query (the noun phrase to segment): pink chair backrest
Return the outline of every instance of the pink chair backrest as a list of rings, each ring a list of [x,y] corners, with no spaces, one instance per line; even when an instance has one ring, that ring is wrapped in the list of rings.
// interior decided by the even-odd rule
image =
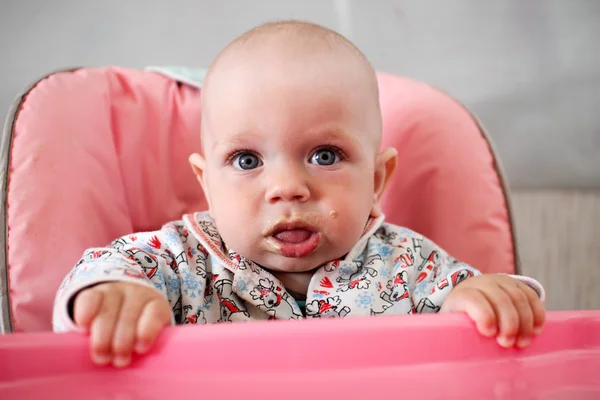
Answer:
[[[4,175],[1,183],[5,198],[3,205],[6,236],[2,249],[5,253],[6,277],[0,281],[6,291],[0,298],[8,310],[3,311],[3,330],[34,331],[51,329],[50,318],[55,292],[61,281],[87,247],[104,245],[115,238],[130,232],[155,229],[165,222],[180,218],[183,213],[207,208],[201,190],[187,162],[188,155],[199,148],[200,136],[200,113],[199,90],[154,73],[117,68],[102,68],[60,72],[43,79],[21,97],[13,113],[9,114],[3,140]],[[399,152],[398,168],[384,200],[384,210],[391,222],[409,227],[428,236],[455,256],[487,272],[514,272],[516,261],[510,219],[501,176],[497,171],[495,157],[482,131],[467,110],[450,97],[426,85],[403,78],[383,74],[379,76],[384,124],[384,146],[395,146]]]

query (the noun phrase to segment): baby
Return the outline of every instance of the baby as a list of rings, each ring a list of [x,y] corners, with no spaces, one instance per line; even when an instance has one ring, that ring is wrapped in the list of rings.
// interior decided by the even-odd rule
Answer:
[[[189,160],[207,199],[210,211],[183,216],[182,221],[168,223],[159,231],[126,235],[104,248],[89,249],[61,285],[55,302],[54,325],[55,331],[80,330],[90,333],[92,359],[98,364],[129,365],[133,353],[146,354],[162,328],[170,324],[198,324],[233,321],[409,314],[431,312],[463,312],[469,315],[482,335],[493,337],[504,347],[526,347],[544,326],[543,289],[534,279],[504,275],[483,275],[470,266],[456,260],[422,235],[384,222],[379,202],[396,164],[397,152],[391,147],[380,152],[382,125],[376,76],[371,65],[354,45],[331,30],[312,24],[292,21],[264,24],[230,43],[210,66],[202,91],[202,153],[192,155]]]

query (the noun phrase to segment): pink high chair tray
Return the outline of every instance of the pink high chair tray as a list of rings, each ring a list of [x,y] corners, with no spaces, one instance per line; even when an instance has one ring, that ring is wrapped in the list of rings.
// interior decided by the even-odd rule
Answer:
[[[242,399],[289,398],[312,399],[396,398],[417,399],[600,399],[600,311],[549,313],[545,331],[525,350],[499,348],[494,340],[481,337],[466,317],[461,315],[426,315],[370,318],[367,322],[360,318],[231,324],[174,327],[165,330],[152,354],[134,360],[130,368],[123,370],[92,365],[88,355],[87,337],[76,334],[27,333],[0,337],[0,399],[48,398],[125,399],[178,399],[195,398]]]

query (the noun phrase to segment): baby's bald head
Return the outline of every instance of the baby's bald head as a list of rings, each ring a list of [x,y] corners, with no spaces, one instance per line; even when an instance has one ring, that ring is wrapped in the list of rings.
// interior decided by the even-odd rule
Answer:
[[[203,114],[202,119],[203,135],[211,132],[210,126],[211,112],[220,102],[218,98],[227,97],[228,93],[233,93],[234,85],[243,85],[254,91],[258,95],[263,92],[265,81],[283,88],[287,86],[302,85],[308,89],[331,90],[338,90],[343,87],[348,97],[364,103],[360,108],[369,122],[368,132],[373,138],[377,152],[381,142],[381,117],[377,79],[374,69],[359,49],[344,37],[332,30],[312,23],[295,21],[283,21],[264,24],[245,33],[231,42],[222,50],[208,70],[203,84],[202,97]]]

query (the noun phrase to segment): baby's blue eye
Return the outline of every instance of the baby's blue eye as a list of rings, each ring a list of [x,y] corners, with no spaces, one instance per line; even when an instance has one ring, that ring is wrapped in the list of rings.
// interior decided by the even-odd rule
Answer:
[[[311,158],[311,163],[318,164],[324,166],[328,166],[340,161],[340,159],[336,152],[330,149],[323,149],[315,152]]]
[[[250,153],[242,153],[235,157],[233,163],[234,167],[243,170],[249,170],[254,169],[262,165],[262,161],[254,154]]]

